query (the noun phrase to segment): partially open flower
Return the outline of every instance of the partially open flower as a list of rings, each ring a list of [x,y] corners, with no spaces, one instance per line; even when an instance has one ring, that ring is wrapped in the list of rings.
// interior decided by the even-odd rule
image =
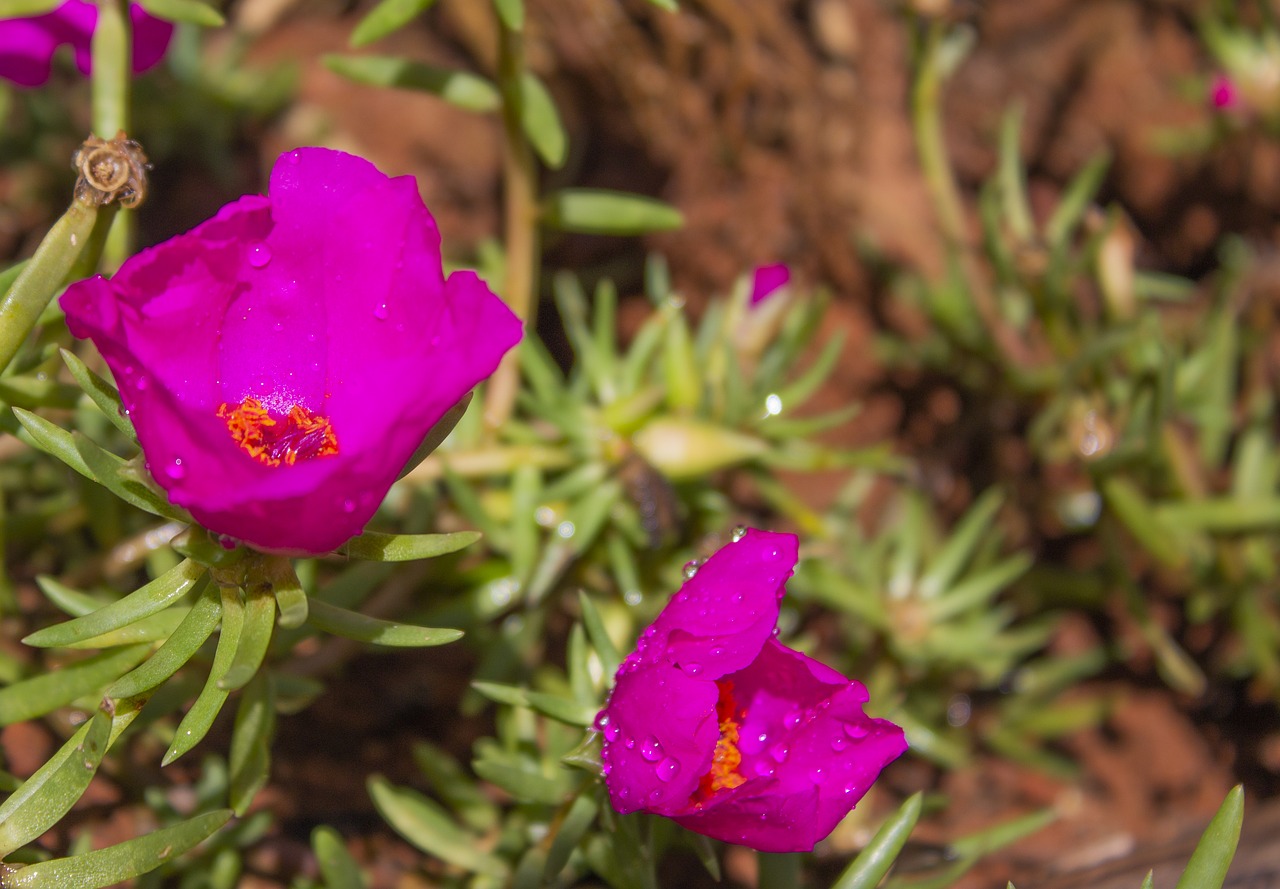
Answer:
[[[49,80],[54,54],[61,45],[71,45],[78,69],[87,76],[91,67],[91,42],[98,15],[97,5],[87,0],[68,0],[49,13],[22,18],[0,20],[0,76],[24,87],[40,86]],[[130,3],[133,49],[132,66],[135,73],[146,71],[160,61],[168,47],[175,27],[170,23],[150,15],[137,3]]]
[[[752,277],[752,290],[750,296],[750,305],[755,306],[772,296],[790,283],[791,276],[790,269],[786,264],[779,263],[755,268]]]
[[[663,815],[700,834],[770,852],[807,851],[824,838],[866,793],[882,768],[907,749],[902,729],[886,720],[867,717],[861,707],[869,699],[863,685],[778,642],[773,636],[782,595],[797,558],[797,540],[794,535],[750,531],[712,556],[671,600],[620,667],[609,702],[595,720],[602,735],[605,780],[614,809],[622,813],[642,811]]]
[[[272,172],[268,196],[246,196],[224,207],[214,218],[128,260],[109,281],[99,276],[70,286],[61,301],[73,334],[93,339],[115,376],[151,471],[174,503],[187,509],[207,528],[269,551],[326,553],[360,532],[428,431],[470,388],[493,372],[503,354],[521,339],[521,323],[472,271],[443,275],[437,228],[411,177],[389,178],[361,158],[330,150],[306,147],[281,156]]]

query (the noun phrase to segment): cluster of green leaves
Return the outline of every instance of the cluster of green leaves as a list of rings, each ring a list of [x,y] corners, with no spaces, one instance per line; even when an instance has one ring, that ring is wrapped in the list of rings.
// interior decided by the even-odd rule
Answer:
[[[1096,540],[1096,557],[1071,567],[1043,562],[1033,574],[1037,612],[1057,605],[1101,610],[1120,601],[1153,654],[1162,675],[1176,688],[1196,696],[1205,688],[1205,669],[1251,680],[1272,697],[1279,694],[1280,601],[1275,597],[1276,532],[1280,527],[1274,396],[1261,364],[1271,329],[1266,314],[1251,306],[1248,251],[1230,238],[1222,245],[1220,269],[1206,285],[1136,267],[1137,236],[1120,208],[1100,209],[1094,202],[1108,169],[1107,157],[1095,158],[1066,186],[1057,205],[1042,223],[1033,219],[1018,149],[1019,115],[1014,111],[1003,120],[997,169],[978,197],[981,250],[953,242],[947,274],[934,282],[909,274],[898,278],[896,294],[920,307],[933,324],[921,342],[885,339],[886,354],[900,363],[934,370],[968,402],[987,405],[997,398],[1012,408],[1038,472],[1033,489],[1021,477],[1006,480],[1025,495],[1015,506],[1044,535]],[[1151,593],[1180,602],[1187,627],[1214,625],[1226,630],[1214,646],[1191,657],[1185,640],[1156,618]],[[993,438],[1010,434],[992,427]]]

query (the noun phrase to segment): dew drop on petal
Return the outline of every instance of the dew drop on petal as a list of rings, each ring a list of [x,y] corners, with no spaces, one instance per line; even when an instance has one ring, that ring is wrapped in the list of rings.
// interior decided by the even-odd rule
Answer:
[[[634,738],[625,738],[624,745],[627,749],[634,749],[636,743]]]
[[[258,242],[250,247],[248,253],[248,261],[251,266],[255,268],[262,268],[270,263],[272,256],[270,250],[266,244],[262,242]]]
[[[685,673],[690,676],[697,676],[702,672],[703,668],[701,664],[695,663],[687,663],[682,665],[682,667]]]
[[[135,388],[140,391],[145,390],[149,384],[148,378],[144,376],[139,376],[135,383]]]
[[[847,745],[847,740],[838,736],[832,739],[831,744],[832,749],[837,752],[844,750]]]
[[[655,762],[662,757],[661,744],[655,737],[649,737],[642,742],[640,749],[641,755],[646,761]]]
[[[844,726],[845,733],[852,739],[860,739],[865,738],[868,734],[868,729],[863,725],[856,723],[846,723]]]
[[[757,760],[753,765],[753,770],[756,776],[765,778],[772,777],[775,773],[775,768],[771,763],[766,760]]]
[[[389,314],[388,309],[385,303],[381,303],[374,310],[374,316],[380,320],[386,320]]]
[[[769,754],[776,762],[781,763],[785,761],[789,754],[789,748],[786,744],[779,742],[769,749]]]
[[[680,763],[675,759],[671,757],[665,757],[656,767],[656,774],[659,780],[665,782],[669,782],[674,779],[680,770]]]
[[[692,580],[697,574],[700,567],[700,562],[697,560],[691,560],[684,565],[682,574],[685,580]]]
[[[611,723],[604,726],[604,735],[606,740],[610,742],[616,741],[620,732],[619,727]]]
[[[183,465],[183,461],[179,458],[175,458],[172,462],[167,465],[165,469],[165,474],[170,478],[176,480],[183,478],[187,472]]]
[[[355,511],[356,505],[355,501],[351,499],[346,499],[342,505],[343,511],[347,513],[351,513]]]
[[[802,719],[802,714],[798,711],[792,711],[784,716],[784,724],[787,729],[792,729],[799,725]]]
[[[822,767],[815,767],[809,771],[808,776],[813,783],[820,786],[824,783],[825,775]]]

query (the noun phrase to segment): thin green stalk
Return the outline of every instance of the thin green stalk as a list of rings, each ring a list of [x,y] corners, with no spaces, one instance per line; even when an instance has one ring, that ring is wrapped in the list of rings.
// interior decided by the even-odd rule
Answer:
[[[99,0],[98,17],[91,44],[92,60],[92,126],[94,135],[107,140],[115,138],[118,133],[129,133],[132,44],[131,24],[126,0]],[[134,225],[133,212],[122,208],[107,234],[103,257],[107,268],[114,271],[131,253]]]
[[[505,194],[504,220],[505,272],[502,294],[508,306],[525,324],[526,335],[532,335],[536,324],[539,245],[536,169],[533,154],[523,127],[522,79],[524,72],[524,47],[522,33],[502,26],[500,30],[498,69],[498,83],[502,99],[502,116],[504,136],[504,156],[503,163]],[[507,420],[514,406],[519,384],[519,364],[517,350],[512,350],[504,358],[488,385],[484,413],[485,427],[491,435]]]
[[[98,208],[74,202],[52,227],[0,303],[0,372],[7,368],[35,326],[40,316],[64,281],[80,253],[90,238],[98,212]]]
[[[964,207],[951,165],[944,138],[941,111],[943,75],[940,49],[947,25],[941,18],[928,21],[918,28],[914,50],[911,96],[911,114],[916,145],[923,174],[937,210],[939,222],[947,249],[948,261],[962,276],[972,301],[972,308],[1007,365],[1017,369],[1035,365],[1031,350],[1001,318],[993,295],[974,259],[966,230]]]
[[[939,18],[927,22],[918,38],[911,96],[912,121],[922,170],[938,211],[940,224],[949,248],[954,251],[964,251],[966,243],[963,207],[945,146],[940,109],[942,80],[938,56],[945,25]]]

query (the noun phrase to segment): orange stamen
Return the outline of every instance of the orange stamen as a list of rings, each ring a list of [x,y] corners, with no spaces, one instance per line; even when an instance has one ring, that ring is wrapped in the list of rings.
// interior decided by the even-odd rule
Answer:
[[[257,398],[247,397],[238,405],[223,404],[218,408],[217,416],[225,421],[227,428],[235,442],[253,458],[268,466],[294,465],[298,460],[337,454],[338,446],[336,436],[328,420],[300,405],[293,405],[285,417],[275,417]]]
[[[718,791],[736,788],[748,780],[740,772],[742,756],[738,748],[740,720],[746,716],[738,707],[733,697],[733,685],[731,681],[717,682],[719,693],[716,709],[720,735],[715,748],[711,768],[701,779],[699,786],[694,795],[695,801],[703,800]]]

